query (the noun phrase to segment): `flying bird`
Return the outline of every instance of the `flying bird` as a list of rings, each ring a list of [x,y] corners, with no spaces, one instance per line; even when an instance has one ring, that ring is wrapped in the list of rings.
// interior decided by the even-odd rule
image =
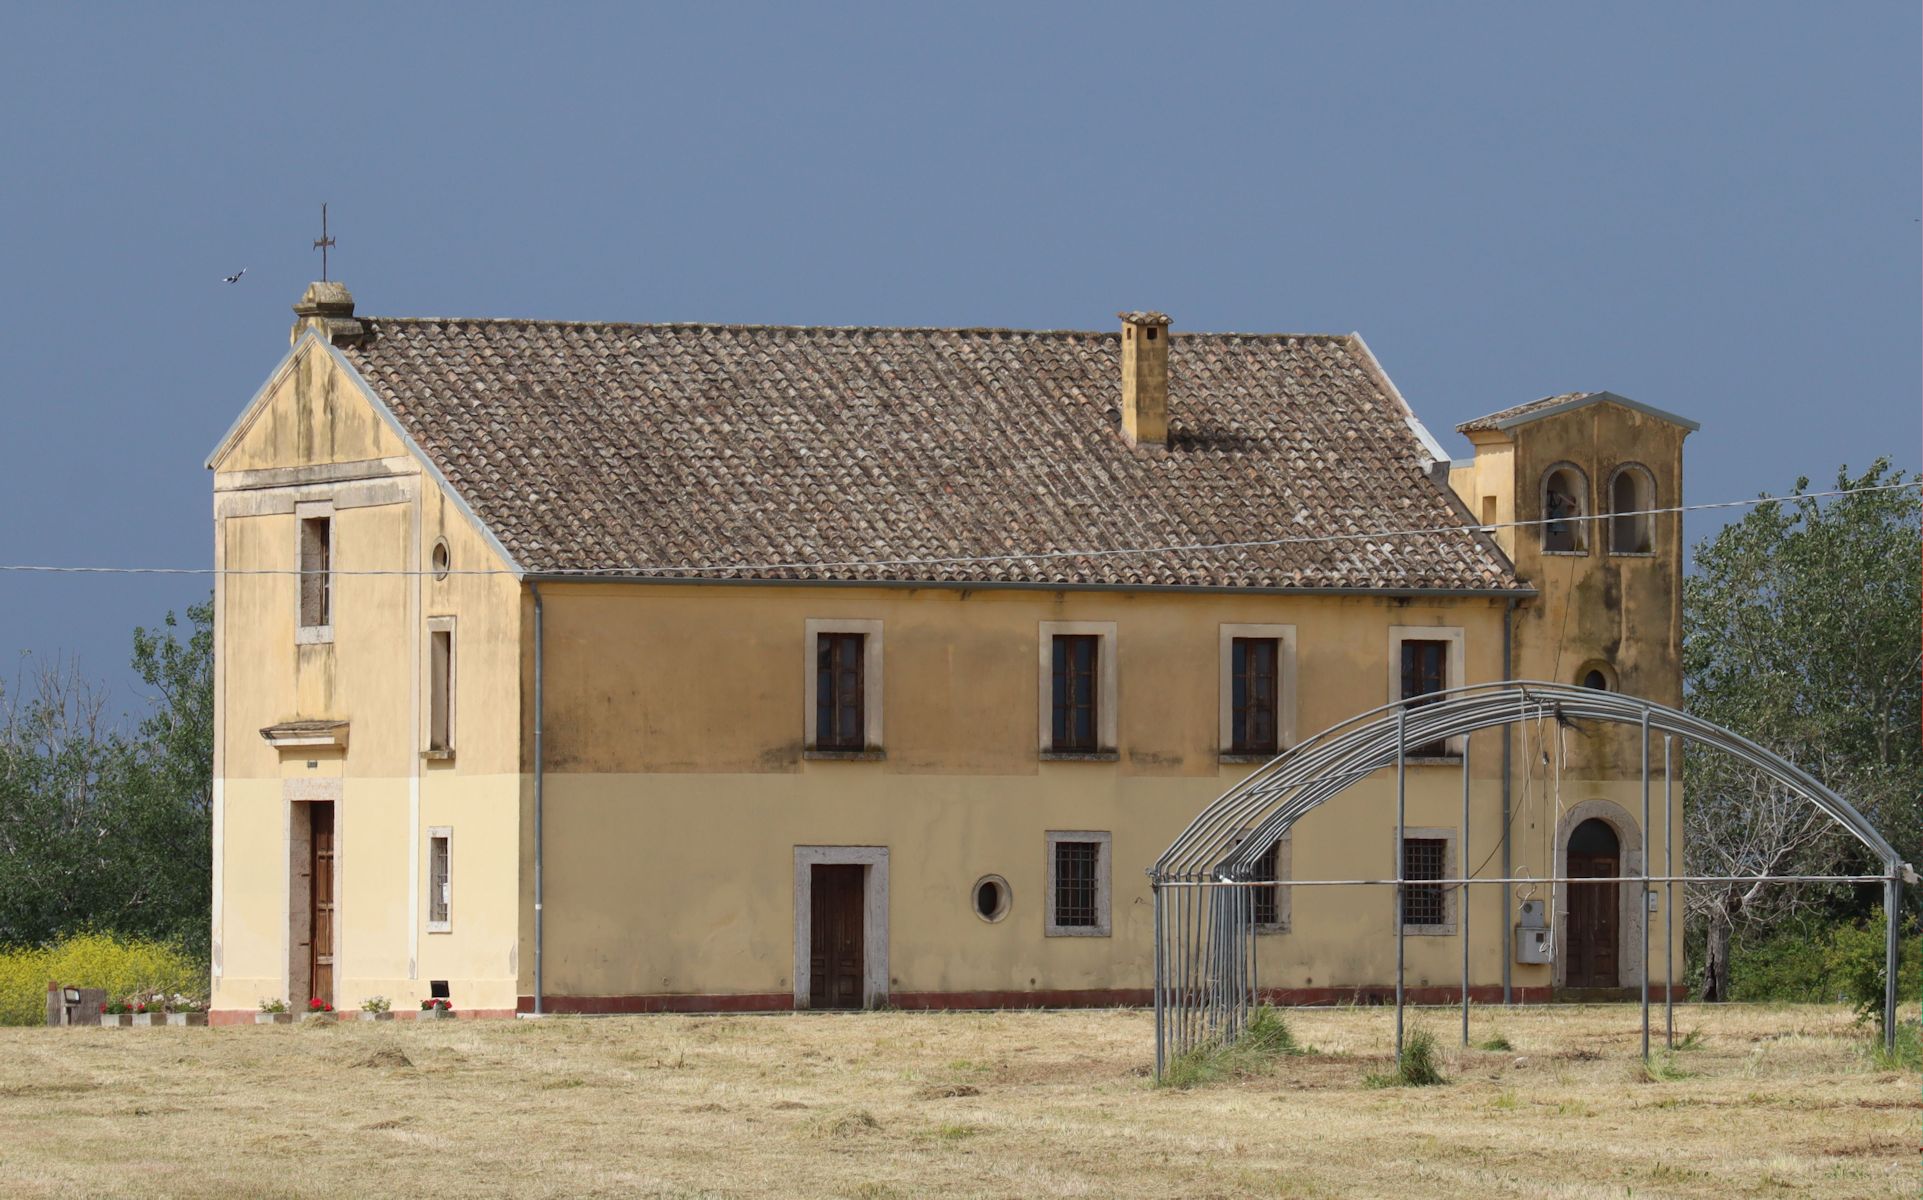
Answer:
[[[223,277],[223,282],[230,285],[238,282],[246,273],[248,268],[244,267],[240,271]]]

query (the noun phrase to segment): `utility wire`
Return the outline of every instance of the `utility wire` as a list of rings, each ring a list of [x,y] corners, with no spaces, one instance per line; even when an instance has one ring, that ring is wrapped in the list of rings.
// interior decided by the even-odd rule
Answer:
[[[1574,521],[1597,521],[1747,507],[1923,487],[1923,478],[1905,482],[1627,511],[1502,522],[1349,532],[1221,542],[917,558],[836,560],[735,564],[698,564],[573,568],[526,572],[504,569],[329,569],[326,574],[337,576],[486,576],[536,574],[544,577],[611,578],[662,576],[670,577],[797,570],[956,566],[985,563],[1191,553],[1459,534],[1485,533]],[[81,566],[0,563],[0,573],[34,574],[231,576],[320,574],[298,568],[224,568]]]

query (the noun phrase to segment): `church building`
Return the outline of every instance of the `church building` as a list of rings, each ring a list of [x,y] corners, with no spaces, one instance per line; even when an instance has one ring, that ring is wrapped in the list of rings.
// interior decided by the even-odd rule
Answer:
[[[338,282],[321,282],[296,304],[291,347],[211,456],[217,577],[213,950],[215,1020],[244,1021],[265,999],[352,1007],[379,995],[404,1012],[444,995],[459,1014],[1143,1004],[1154,976],[1149,864],[1210,800],[1305,736],[1387,703],[1501,678],[1554,680],[1680,703],[1681,488],[1685,419],[1606,391],[1559,394],[1462,424],[1474,456],[1451,462],[1358,335],[1183,333],[1159,312],[1127,312],[1106,331],[791,327],[369,317]],[[1469,861],[1524,877],[1632,875],[1682,830],[1642,830],[1634,734],[1552,726],[1472,735]],[[1287,1001],[1371,999],[1393,980],[1398,924],[1418,1000],[1459,994],[1456,889],[1254,888],[1262,982]],[[1472,990],[1478,1000],[1620,993],[1643,982],[1642,922],[1661,919],[1630,884],[1473,889]],[[1401,846],[1386,782],[1309,816],[1262,859],[1274,879],[1449,878],[1459,854],[1463,745],[1417,748]],[[1511,930],[1527,919],[1547,931],[1528,954]]]

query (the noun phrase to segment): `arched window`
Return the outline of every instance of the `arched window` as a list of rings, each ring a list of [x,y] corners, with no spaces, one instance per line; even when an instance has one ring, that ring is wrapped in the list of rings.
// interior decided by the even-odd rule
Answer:
[[[1646,554],[1654,551],[1654,517],[1650,510],[1657,506],[1653,477],[1648,470],[1639,464],[1630,463],[1619,466],[1612,476],[1609,489],[1610,519],[1610,553],[1615,554]]]
[[[1543,477],[1542,500],[1542,548],[1546,553],[1587,553],[1587,521],[1581,519],[1587,515],[1587,481],[1582,471],[1573,465],[1561,464],[1548,470]]]

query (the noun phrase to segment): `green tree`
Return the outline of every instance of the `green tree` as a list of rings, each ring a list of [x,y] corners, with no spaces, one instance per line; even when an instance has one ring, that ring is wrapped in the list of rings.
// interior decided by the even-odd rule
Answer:
[[[1923,780],[1917,733],[1923,718],[1923,588],[1923,538],[1916,487],[1864,491],[1913,481],[1880,459],[1859,477],[1840,470],[1836,487],[1853,493],[1821,502],[1806,495],[1808,479],[1799,480],[1792,496],[1760,505],[1695,548],[1694,571],[1684,583],[1684,670],[1687,708],[1696,715],[1736,730],[1803,767],[1852,802],[1912,862],[1923,833],[1917,801]],[[1700,752],[1685,759],[1688,869],[1700,874],[1818,873],[1840,866],[1875,869],[1857,845],[1810,806],[1720,756]],[[1691,889],[1691,915],[1705,925],[1704,998],[1727,998],[1730,939],[1740,930],[1781,917],[1801,904],[1850,902],[1851,894],[1792,886],[1700,885]]]
[[[191,630],[183,640],[172,612],[158,630],[135,630],[133,666],[154,692],[155,709],[130,737],[105,717],[104,694],[70,665],[46,667],[25,662],[11,689],[0,688],[0,944],[42,944],[83,928],[178,941],[198,951],[206,948],[211,897],[212,605],[189,607]]]

